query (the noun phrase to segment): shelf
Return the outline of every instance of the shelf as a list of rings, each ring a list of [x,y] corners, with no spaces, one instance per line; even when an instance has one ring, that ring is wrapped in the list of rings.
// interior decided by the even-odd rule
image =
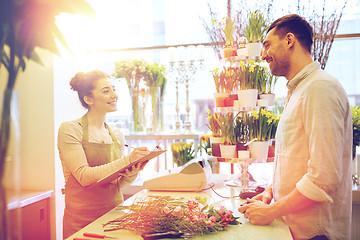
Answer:
[[[216,162],[220,162],[235,163],[249,163],[256,162],[260,159],[252,158],[228,158],[212,156],[208,156],[208,160]],[[272,162],[274,161],[274,157],[268,157],[266,162]]]
[[[259,111],[261,107],[260,106],[257,106],[253,107],[216,107],[215,106],[214,111],[221,113],[234,112],[248,112],[253,110],[258,111]],[[267,106],[266,109],[268,111],[273,111],[274,106]]]

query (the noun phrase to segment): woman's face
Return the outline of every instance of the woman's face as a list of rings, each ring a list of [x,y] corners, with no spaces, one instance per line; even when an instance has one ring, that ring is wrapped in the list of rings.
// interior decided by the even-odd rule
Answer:
[[[92,96],[88,98],[89,102],[88,103],[89,106],[91,111],[108,112],[113,112],[117,110],[117,106],[116,106],[118,98],[118,96],[115,92],[115,90],[114,86],[108,78],[102,78],[97,81],[95,88],[92,92]]]

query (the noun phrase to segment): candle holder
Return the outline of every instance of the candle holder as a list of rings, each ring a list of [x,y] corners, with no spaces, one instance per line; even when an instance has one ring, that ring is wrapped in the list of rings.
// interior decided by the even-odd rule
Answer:
[[[194,76],[199,68],[201,70],[205,69],[204,60],[201,55],[200,60],[195,60],[191,59],[187,61],[182,59],[182,54],[180,54],[177,63],[174,59],[172,54],[169,62],[170,67],[168,72],[176,72],[178,76],[175,81],[176,91],[176,133],[180,133],[180,125],[179,92],[179,84],[185,84],[186,98],[186,110],[185,133],[190,135],[191,130],[190,109],[191,111],[189,100],[189,85],[191,81],[194,82]]]

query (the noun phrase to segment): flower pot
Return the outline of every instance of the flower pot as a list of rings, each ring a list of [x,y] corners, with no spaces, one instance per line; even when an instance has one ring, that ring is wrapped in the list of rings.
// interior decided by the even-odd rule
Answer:
[[[212,156],[219,157],[221,157],[220,147],[220,144],[224,143],[223,142],[223,141],[221,137],[210,137],[210,140],[212,152]]]
[[[256,43],[247,43],[246,45],[248,56],[261,56],[262,43],[258,42],[254,42]]]
[[[266,162],[268,157],[268,153],[270,141],[256,141],[251,143],[250,143],[249,147],[250,151],[250,154],[251,158],[256,158],[257,160],[257,162],[261,162],[262,163]]]
[[[237,53],[235,47],[231,46],[227,47],[224,47],[223,50],[223,58],[228,58],[230,57],[237,56]]]
[[[246,159],[250,158],[250,151],[246,150],[239,150],[238,152],[238,156],[236,156],[240,159]]]
[[[224,107],[233,107],[234,105],[234,99],[232,99],[228,97],[224,99]]]
[[[235,158],[236,156],[236,145],[230,145],[220,144],[221,157],[226,158]]]
[[[269,104],[266,106],[274,106],[275,104],[275,94],[271,93],[267,93],[269,94],[260,94],[260,100],[267,100],[267,104]]]
[[[229,97],[228,96],[231,94],[229,93],[220,93],[216,92],[218,93],[214,93],[215,102],[215,106],[218,107],[222,107],[226,106],[224,104],[225,99]]]
[[[241,107],[254,107],[256,106],[258,91],[257,89],[248,89],[246,90],[239,90],[238,93],[238,102]]]
[[[258,99],[257,102],[257,106],[262,107],[267,107],[268,105],[268,100],[266,99]]]

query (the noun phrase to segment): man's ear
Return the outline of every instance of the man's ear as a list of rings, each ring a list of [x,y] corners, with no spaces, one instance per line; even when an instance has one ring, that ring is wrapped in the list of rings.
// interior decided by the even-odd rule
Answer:
[[[292,33],[287,33],[285,39],[287,43],[288,48],[292,48],[294,46],[296,38],[294,34]]]
[[[84,99],[85,103],[89,105],[89,106],[93,104],[93,99],[91,97],[85,96],[84,95]]]

